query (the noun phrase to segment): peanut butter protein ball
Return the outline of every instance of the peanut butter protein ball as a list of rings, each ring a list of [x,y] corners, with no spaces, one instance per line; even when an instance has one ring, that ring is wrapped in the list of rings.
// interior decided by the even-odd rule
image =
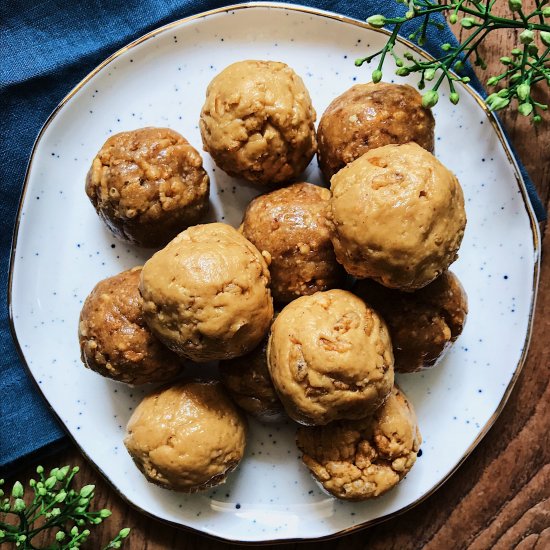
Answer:
[[[358,421],[341,421],[320,427],[300,427],[297,433],[297,445],[303,453],[302,459],[313,475],[329,493],[338,498],[351,501],[361,501],[380,496],[394,487],[410,470],[415,463],[422,440],[413,407],[399,388],[394,387],[384,404],[371,416]]]
[[[275,301],[288,302],[300,296],[330,289],[338,285],[344,275],[343,270],[336,260],[331,239],[331,224],[326,220],[330,215],[330,190],[307,183],[297,183],[255,198],[246,209],[242,226],[242,233],[248,239],[261,251],[267,251],[272,259],[269,268],[272,280],[271,289]]]
[[[130,418],[124,443],[135,464],[149,481],[168,489],[188,493],[193,493],[223,483],[230,472],[236,468],[245,452],[246,421],[233,404],[219,382],[182,382],[176,385],[158,390],[144,398]]]
[[[166,348],[151,332],[144,319],[142,309],[143,301],[138,289],[141,271],[141,267],[136,267],[99,282],[84,302],[80,317],[78,334],[82,360],[85,366],[105,377],[135,385],[167,381],[179,374],[182,368],[182,359]]]
[[[279,184],[296,177],[303,172],[311,160],[317,148],[314,125],[316,115],[308,92],[301,78],[286,64],[272,61],[247,60],[234,63],[226,68],[212,80],[207,89],[206,98],[200,117],[200,128],[205,151],[209,152],[218,166],[230,175],[240,177],[258,185]]]
[[[387,329],[382,319],[359,298],[348,291],[336,289],[298,298],[286,306],[277,317],[271,328],[267,354],[268,366],[275,388],[289,416],[299,423],[310,425],[323,425],[338,419],[359,419],[368,416],[384,402],[392,387],[394,379],[392,347]]]
[[[273,385],[267,364],[267,346],[268,338],[266,337],[259,346],[246,355],[225,361],[220,361],[219,370],[222,382],[235,403],[252,416],[262,421],[268,422],[277,421],[284,417],[284,410]]]
[[[337,259],[350,274],[358,278],[371,278],[388,287],[411,291],[421,288],[431,282],[456,260],[465,229],[466,219],[462,189],[456,177],[430,153],[415,143],[400,145],[389,145],[369,151],[338,172],[331,180],[332,197],[333,243]]]
[[[357,282],[353,291],[381,314],[386,322],[390,331],[395,359],[394,368],[396,372],[414,372],[436,366],[462,332],[468,312],[467,295],[456,275],[448,270],[428,285],[414,292],[404,292],[387,288],[371,280],[365,279]]]
[[[209,177],[203,168],[200,154],[178,133],[170,129],[149,127],[117,134],[107,140],[93,161],[86,180],[86,192],[97,212],[116,237],[141,246],[154,247],[163,245],[187,227],[198,222],[208,209]]]
[[[140,290],[144,300],[144,316],[153,333],[171,349],[183,357],[199,362],[232,358],[247,353],[258,345],[267,332],[273,315],[273,306],[269,286],[270,278],[266,262],[256,248],[236,230],[227,224],[213,223],[191,227],[183,232],[145,263],[142,272]]]
[[[319,164],[324,175],[328,180],[343,167],[356,159],[369,150],[390,144],[402,144],[414,141],[427,150],[433,153],[434,143],[434,119],[431,110],[422,106],[422,96],[411,86],[398,84],[369,82],[365,84],[357,84],[333,100],[321,118],[318,130],[318,156]]]

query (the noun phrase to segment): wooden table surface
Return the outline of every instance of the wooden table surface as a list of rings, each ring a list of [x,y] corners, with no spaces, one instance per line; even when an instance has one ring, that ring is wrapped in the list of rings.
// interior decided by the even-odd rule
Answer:
[[[352,550],[363,548],[405,550],[423,548],[438,550],[466,548],[477,549],[550,549],[550,385],[550,225],[542,223],[543,244],[539,291],[531,343],[526,363],[504,410],[489,433],[450,480],[432,496],[412,510],[386,523],[329,542],[298,545],[301,549],[314,548],[318,550],[333,548]],[[87,462],[74,446],[52,458],[41,462],[47,468],[67,464],[80,466],[79,482],[96,484],[95,506],[111,508],[113,516],[95,529],[85,548],[99,549],[124,526],[131,527],[132,532],[124,547],[133,550],[189,549],[212,550],[231,546],[170,527],[141,515],[127,506]],[[529,172],[547,209],[550,210],[550,116],[535,130],[528,120],[511,112],[503,112],[502,119],[512,141]],[[505,30],[485,43],[485,56],[492,74],[500,73],[499,58],[517,45],[513,34]],[[27,481],[35,470],[30,468],[17,477]],[[498,11],[506,12],[507,2],[497,2]],[[547,104],[550,100],[547,86],[541,93]],[[298,544],[284,544],[281,549],[296,548]]]

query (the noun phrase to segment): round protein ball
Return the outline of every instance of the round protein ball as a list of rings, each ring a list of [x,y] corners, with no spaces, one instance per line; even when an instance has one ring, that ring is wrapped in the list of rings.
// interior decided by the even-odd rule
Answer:
[[[343,270],[336,260],[331,239],[331,225],[327,220],[330,215],[330,190],[307,183],[297,183],[292,185],[255,198],[246,209],[241,229],[244,236],[248,239],[261,251],[267,251],[272,259],[269,268],[271,276],[271,289],[274,300],[280,302],[289,302],[302,295],[308,295],[338,286],[344,275]]]
[[[170,129],[149,127],[117,134],[108,139],[94,159],[86,179],[86,192],[97,212],[114,235],[123,240],[145,247],[157,247],[165,244],[188,226],[196,224],[207,211],[209,206],[209,177],[203,168],[200,154],[178,133]]]
[[[144,317],[153,332],[171,349],[183,357],[198,362],[227,359],[246,354],[259,344],[268,331],[273,315],[273,305],[269,288],[270,278],[266,262],[258,250],[234,228],[221,222],[191,227],[183,232],[145,263],[141,277],[140,290],[144,300]]]
[[[246,355],[226,361],[220,361],[219,370],[222,382],[233,400],[244,410],[252,416],[261,421],[270,422],[282,419],[284,410],[273,385],[267,364],[267,338],[264,338],[263,342],[256,348]]]
[[[244,455],[246,430],[246,420],[233,404],[219,382],[184,382],[158,390],[143,399],[130,418],[124,443],[135,464],[149,481],[164,488],[187,493],[194,493],[223,483],[230,472],[236,468]]]
[[[297,422],[308,425],[323,425],[338,419],[360,419],[369,415],[382,404],[391,390],[394,381],[393,356],[390,338],[383,320],[358,297],[347,291],[336,289],[299,298],[286,306],[277,317],[271,328],[267,351],[268,367],[276,390],[288,415]]]
[[[279,184],[295,178],[305,170],[317,148],[314,124],[316,116],[309,94],[301,78],[287,64],[271,61],[246,60],[232,64],[226,68],[212,80],[207,89],[206,98],[200,117],[200,128],[205,152],[209,152],[218,166],[231,176],[241,177],[255,184],[266,185]]]
[[[438,363],[462,332],[468,312],[467,296],[457,276],[447,270],[434,281],[420,290],[410,293],[387,288],[371,280],[362,280],[357,282],[353,291],[381,314],[388,326],[391,335],[395,360],[394,369],[398,372],[414,372],[433,367]]]
[[[340,499],[351,501],[361,501],[380,496],[396,486],[410,470],[414,464],[422,441],[413,407],[399,388],[394,387],[384,404],[370,417],[357,421],[342,421],[319,427],[300,427],[297,433],[297,446],[303,452],[302,460],[322,487],[332,495]]]
[[[457,258],[466,223],[463,192],[457,178],[430,153],[415,143],[400,145],[389,145],[369,151],[337,173],[331,180],[332,198],[333,243],[337,259],[350,274],[358,278],[371,278],[388,287],[411,291],[427,285],[442,273]]]
[[[332,101],[321,118],[317,132],[319,165],[327,181],[342,168],[362,155],[369,150],[390,144],[400,144],[415,142],[430,152],[434,150],[434,118],[431,110],[422,106],[422,96],[411,86],[398,84],[369,82],[365,84],[357,84]]]
[[[181,373],[182,361],[178,356],[166,348],[151,332],[145,322],[142,311],[143,301],[138,289],[141,271],[141,267],[136,267],[104,280],[98,283],[85,301],[80,315],[78,335],[82,361],[86,367],[108,378],[134,385],[149,383],[166,382]]]

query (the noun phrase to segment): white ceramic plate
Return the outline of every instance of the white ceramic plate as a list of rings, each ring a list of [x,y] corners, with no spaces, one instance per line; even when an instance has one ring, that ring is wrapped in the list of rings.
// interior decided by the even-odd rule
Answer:
[[[198,119],[207,84],[217,72],[234,61],[250,58],[279,60],[290,64],[305,81],[319,116],[333,98],[357,82],[369,80],[371,67],[355,68],[354,59],[380,48],[387,36],[346,18],[299,7],[256,4],[219,10],[165,26],[116,53],[74,89],[49,119],[37,140],[28,172],[12,260],[11,307],[15,336],[31,373],[48,402],[84,453],[129,502],[155,517],[224,539],[250,542],[328,537],[368,525],[407,509],[435,490],[461,463],[493,423],[504,404],[521,367],[528,342],[538,274],[538,233],[521,178],[494,120],[484,110],[477,95],[465,89],[456,108],[443,97],[436,109],[436,155],[459,176],[465,191],[468,224],[459,259],[453,266],[469,294],[470,314],[464,333],[443,363],[432,372],[397,377],[416,408],[424,441],[421,455],[411,473],[396,489],[376,501],[354,504],[340,502],[322,493],[298,459],[292,425],[263,426],[252,422],[246,459],[225,485],[200,495],[184,496],[148,484],[131,461],[122,443],[126,421],[144,393],[104,379],[81,366],[76,331],[82,301],[99,280],[142,262],[151,254],[114,240],[95,213],[84,193],[84,181],[90,162],[106,138],[117,132],[149,125],[167,126],[179,131],[200,150]],[[212,179],[213,218],[236,225],[255,190],[221,173],[205,153],[205,166]],[[306,181],[321,182],[315,160],[306,171]]]

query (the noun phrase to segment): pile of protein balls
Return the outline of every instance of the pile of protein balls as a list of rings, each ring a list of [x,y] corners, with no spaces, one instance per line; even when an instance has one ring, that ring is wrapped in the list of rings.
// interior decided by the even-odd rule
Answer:
[[[86,192],[100,216],[117,237],[141,246],[161,248],[145,264],[100,282],[85,301],[80,318],[79,335],[83,364],[104,376],[129,384],[168,383],[144,398],[130,419],[124,444],[147,480],[176,491],[195,492],[222,483],[243,457],[246,438],[246,413],[266,422],[288,417],[300,424],[296,440],[306,466],[327,491],[340,499],[361,500],[376,497],[395,486],[414,465],[421,439],[412,405],[394,382],[394,372],[411,372],[434,366],[463,330],[468,302],[460,282],[447,268],[457,257],[466,222],[462,190],[455,176],[433,156],[434,118],[413,87],[382,83],[358,84],[331,102],[315,131],[316,114],[302,79],[286,64],[268,61],[242,61],[225,68],[209,85],[200,118],[203,145],[219,168],[266,191],[247,206],[239,229],[220,223],[197,225],[209,207],[209,179],[198,152],[177,132],[164,128],[144,128],[111,136],[96,156],[87,177]],[[190,378],[180,377],[185,361],[199,363],[218,361],[221,381],[196,381],[201,365],[189,365]],[[330,190],[298,179],[316,152]]]

